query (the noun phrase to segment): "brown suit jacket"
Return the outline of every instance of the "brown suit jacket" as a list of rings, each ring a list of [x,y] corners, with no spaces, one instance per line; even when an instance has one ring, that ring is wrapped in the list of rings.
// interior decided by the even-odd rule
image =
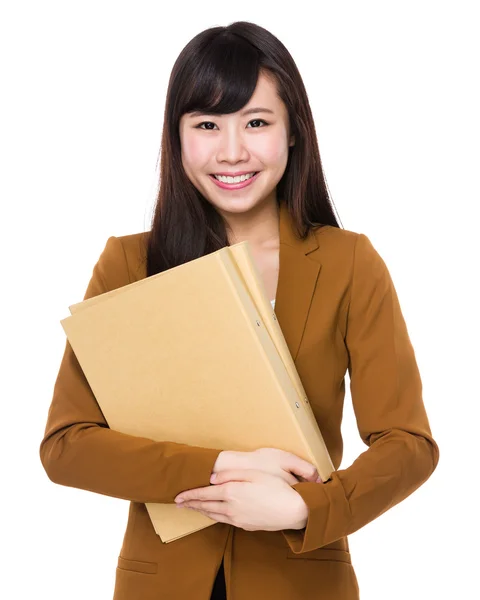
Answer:
[[[114,600],[208,600],[219,564],[224,556],[228,600],[357,600],[359,596],[357,581],[351,561],[347,536],[407,497],[431,475],[439,459],[438,447],[432,437],[422,398],[422,385],[414,353],[392,280],[385,263],[365,235],[329,226],[314,230],[303,242],[294,233],[288,212],[282,207],[280,211],[280,266],[275,311],[336,469],[342,458],[341,421],[347,368],[359,434],[368,447],[348,468],[335,471],[328,482],[321,484],[301,482],[293,486],[307,504],[310,514],[303,530],[247,531],[221,522],[167,545],[154,532],[144,502],[172,503],[176,495],[185,490],[210,485],[209,479],[220,449],[200,448],[168,441],[157,442],[120,433],[109,429],[68,341],[55,384],[40,456],[51,481],[131,501],[127,526],[116,573]],[[95,267],[85,295],[85,299],[146,278],[145,246],[147,232],[109,238]]]

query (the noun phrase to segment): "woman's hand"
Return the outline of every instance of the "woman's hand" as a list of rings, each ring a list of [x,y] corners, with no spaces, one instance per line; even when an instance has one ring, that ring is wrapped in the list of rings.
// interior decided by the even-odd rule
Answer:
[[[175,498],[175,502],[184,501],[179,506],[199,512],[218,522],[226,523],[250,531],[260,530],[273,531],[288,529],[302,529],[306,524],[308,516],[308,508],[300,495],[281,477],[256,470],[239,469],[241,470],[221,470],[211,481],[215,485],[184,491]]]
[[[286,482],[292,485],[301,481],[318,482],[322,481],[315,466],[292,453],[274,448],[261,448],[251,452],[231,451],[224,451],[220,453],[213,468],[213,473],[218,473],[225,470],[252,469],[282,478]]]

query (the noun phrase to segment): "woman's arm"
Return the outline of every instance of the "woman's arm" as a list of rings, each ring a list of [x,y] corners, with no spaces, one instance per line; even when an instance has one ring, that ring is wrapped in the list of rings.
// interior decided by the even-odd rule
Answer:
[[[435,469],[439,459],[439,449],[432,437],[422,397],[422,384],[414,353],[393,283],[385,263],[364,234],[359,234],[355,246],[349,308],[345,341],[348,351],[351,396],[360,436],[369,447],[347,469],[335,471],[330,480],[321,485],[304,482],[293,485],[294,489],[301,495],[310,510],[305,531],[282,531],[293,552],[302,553],[321,547],[356,531],[404,499],[426,481]]]
[[[198,447],[166,441],[158,442],[125,434],[109,429],[97,402],[68,340],[55,384],[44,437],[40,446],[40,458],[49,478],[56,483],[142,503],[150,502],[173,503],[175,496],[184,490],[209,485],[209,479],[221,450]],[[121,241],[115,237],[110,237],[93,271],[84,299],[121,287],[130,283],[126,258]]]

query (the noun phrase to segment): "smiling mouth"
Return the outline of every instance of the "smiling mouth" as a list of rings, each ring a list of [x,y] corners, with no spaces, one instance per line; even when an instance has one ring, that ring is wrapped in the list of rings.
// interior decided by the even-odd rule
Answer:
[[[253,174],[246,179],[235,182],[235,181],[228,182],[219,180],[214,174],[210,174],[209,176],[215,184],[216,186],[225,190],[230,190],[232,191],[241,190],[253,184],[256,180],[260,172],[252,172]],[[233,178],[232,176],[222,176],[227,177]]]
[[[227,175],[218,175],[213,173],[209,175],[214,178],[218,181],[221,181],[217,178],[220,177],[229,177],[234,178],[239,176]],[[242,183],[247,180],[256,176],[259,172],[252,172],[248,174],[250,174],[250,177],[247,179],[242,180],[244,181],[232,182],[233,183]]]

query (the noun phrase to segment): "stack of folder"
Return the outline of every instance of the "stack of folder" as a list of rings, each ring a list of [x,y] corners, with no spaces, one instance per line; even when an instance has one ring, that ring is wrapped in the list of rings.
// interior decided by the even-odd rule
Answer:
[[[125,433],[160,441],[168,441],[203,447],[239,451],[251,451],[264,447],[272,447],[291,452],[315,465],[323,481],[329,479],[334,467],[251,253],[248,242],[242,242],[109,292],[88,299],[69,307],[71,315],[60,322],[110,428]],[[214,520],[194,511],[179,511],[174,504],[146,503],[147,508],[156,532],[163,542],[169,542],[214,524]]]

